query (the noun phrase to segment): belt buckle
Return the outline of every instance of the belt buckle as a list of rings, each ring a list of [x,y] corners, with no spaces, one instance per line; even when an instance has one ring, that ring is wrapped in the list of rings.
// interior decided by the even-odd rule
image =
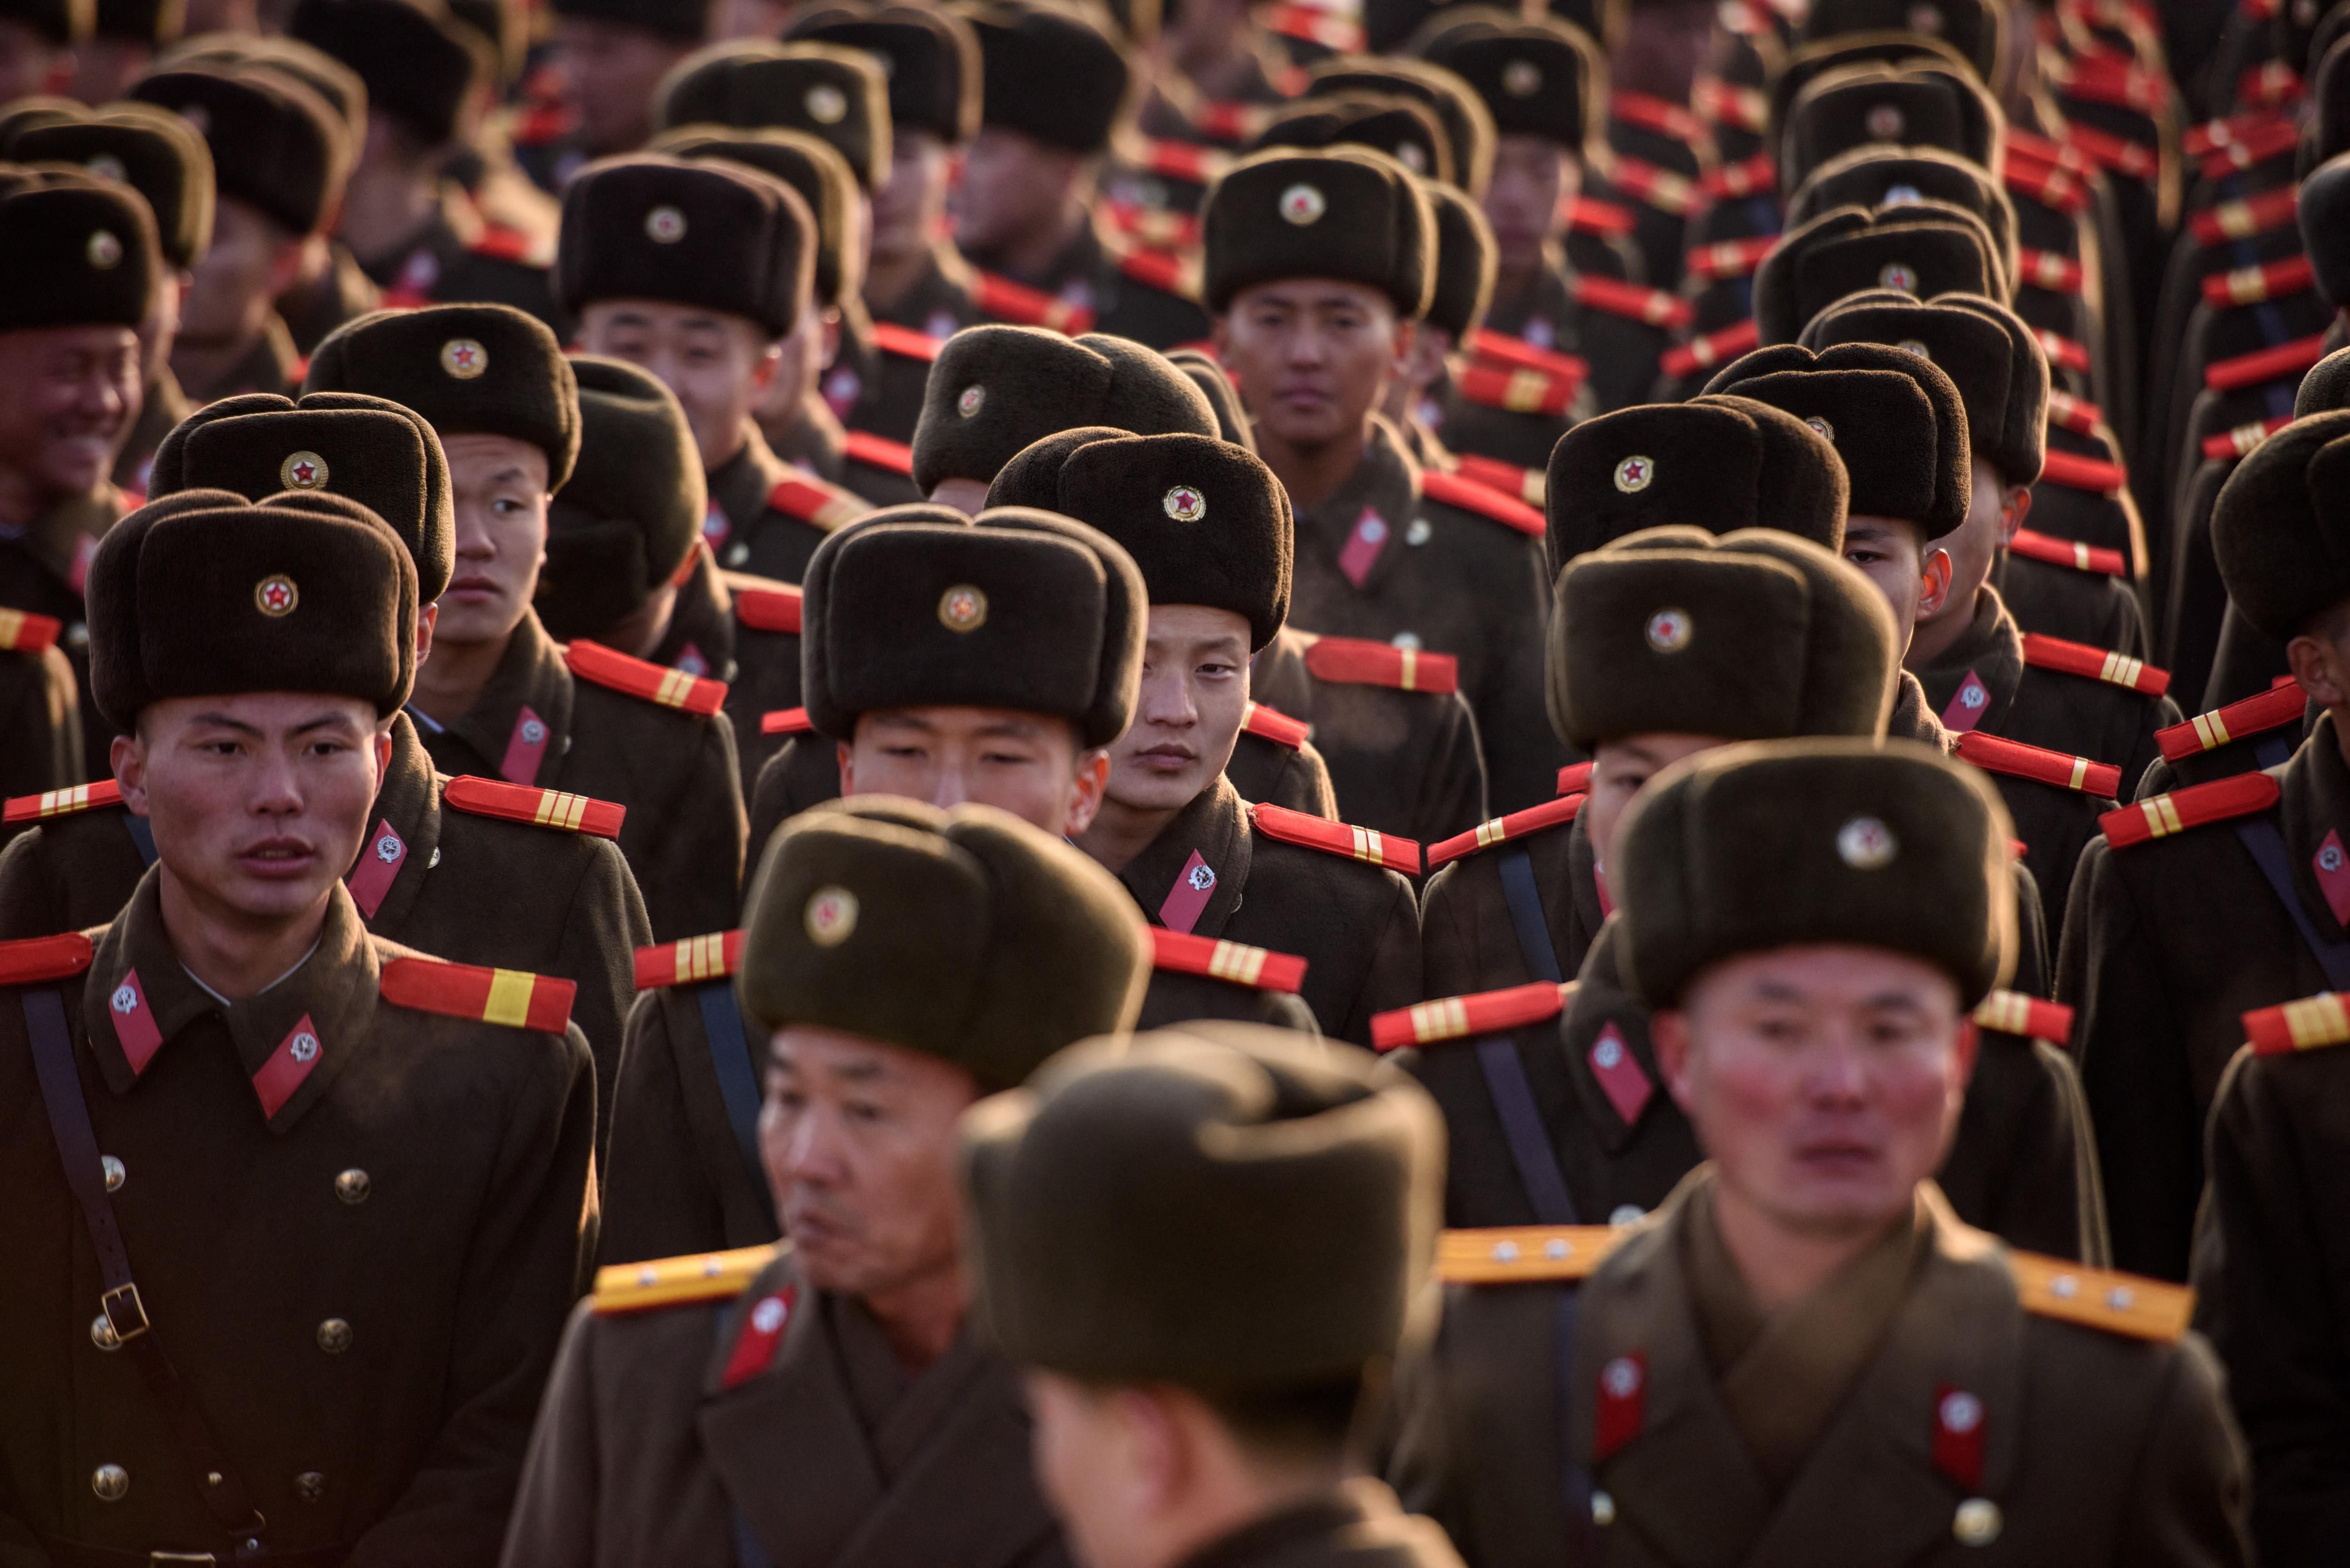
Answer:
[[[127,1282],[122,1286],[105,1292],[101,1298],[102,1309],[119,1341],[123,1344],[149,1331],[150,1323],[135,1283]],[[205,1561],[202,1556],[184,1559],[192,1562]]]
[[[216,1568],[218,1558],[212,1552],[183,1552],[154,1551],[148,1554],[149,1568],[169,1568],[172,1565],[205,1565],[209,1568]]]

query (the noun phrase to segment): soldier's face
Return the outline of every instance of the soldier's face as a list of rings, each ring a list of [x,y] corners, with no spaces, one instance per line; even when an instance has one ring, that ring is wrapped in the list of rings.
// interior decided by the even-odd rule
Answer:
[[[143,711],[133,734],[112,741],[112,768],[131,812],[148,816],[175,907],[208,922],[282,919],[315,909],[355,860],[368,828],[374,796],[390,750],[388,722],[379,722],[371,704],[352,698],[297,693],[250,693],[160,701]]]
[[[706,471],[716,469],[740,452],[755,406],[779,371],[782,347],[757,324],[741,317],[660,301],[608,300],[592,304],[583,311],[578,341],[587,352],[625,359],[656,376],[676,395],[692,431]]]
[[[947,201],[959,245],[975,254],[986,254],[1049,229],[1060,222],[1066,203],[1079,187],[1088,161],[1080,155],[1043,142],[1022,132],[999,127],[983,127],[966,151],[962,175]]]
[[[917,800],[945,809],[968,802],[996,806],[1047,832],[1074,837],[1090,826],[1101,805],[1111,765],[1107,749],[1081,747],[1076,730],[1064,719],[1016,711],[946,706],[877,711],[859,716],[850,742],[838,747],[842,795],[887,794]]]
[[[280,227],[258,209],[234,197],[218,198],[212,244],[196,264],[181,317],[180,335],[192,345],[225,347],[249,341],[262,331],[276,297],[292,285],[301,256],[301,239]]]
[[[1957,1124],[1976,1045],[1951,979],[1920,960],[1882,949],[1812,944],[1741,956],[1718,963],[1698,978],[1679,1009],[1659,1011],[1651,1032],[1669,1087],[1719,1172],[1724,1199],[1781,1231],[1831,1238],[1869,1232],[1907,1210],[1916,1184],[1939,1168]]]
[[[1972,459],[1970,502],[1966,518],[1959,528],[1937,542],[1937,547],[1947,555],[1950,563],[1950,582],[1935,612],[1919,618],[1940,623],[1971,618],[1976,593],[1988,580],[1998,551],[2008,536],[2009,488],[1987,462],[1979,456]],[[2019,489],[2013,493],[2025,497],[2027,510],[2029,491]]]
[[[1601,870],[1613,862],[1617,828],[1626,811],[1651,779],[1676,762],[1727,742],[1717,737],[1666,732],[1655,732],[1601,742],[1595,750],[1586,801],[1580,814]]]
[[[16,490],[26,514],[9,518],[20,523],[59,493],[87,492],[105,480],[141,407],[143,367],[138,337],[128,327],[89,326],[31,328],[0,334],[0,496]]]
[[[1928,549],[1920,525],[1907,520],[1856,514],[1847,519],[1844,548],[1845,559],[1866,575],[1890,605],[1904,648],[1921,617],[1939,610],[1949,592],[1952,568],[1949,556],[1939,548]]]
[[[759,1128],[762,1158],[784,1231],[794,1242],[801,1269],[815,1288],[872,1298],[956,1285],[959,1276],[959,1225],[954,1166],[955,1120],[977,1097],[977,1085],[966,1071],[926,1054],[827,1029],[795,1024],[771,1037]]]
[[[1150,607],[1141,680],[1133,722],[1112,748],[1108,798],[1118,806],[1143,813],[1177,811],[1198,795],[1228,765],[1249,701],[1250,627],[1246,618],[1230,610],[1175,604]]]
[[[437,646],[502,643],[518,623],[535,597],[547,535],[547,459],[539,447],[502,436],[463,434],[442,438],[450,472],[455,524],[453,576],[440,599],[434,636]]]
[[[928,247],[945,213],[954,160],[944,141],[934,133],[918,129],[893,128],[891,164],[886,182],[874,193],[871,204],[871,253],[876,257],[898,258],[917,254]]]
[[[599,156],[632,150],[650,139],[651,99],[661,78],[696,45],[677,43],[642,28],[593,17],[565,16],[555,18],[552,57],[566,84],[566,101],[577,111],[579,140],[589,155]]]
[[[26,22],[0,19],[0,102],[60,89],[65,71],[70,67],[71,54],[53,44]]]
[[[1290,447],[1311,449],[1360,435],[1372,410],[1381,405],[1391,379],[1403,374],[1413,335],[1383,293],[1362,285],[1335,280],[1298,279],[1263,285],[1243,291],[1214,329],[1220,359],[1234,376],[1243,403],[1257,424],[1260,436]]]
[[[1506,272],[1524,272],[1543,265],[1544,244],[1563,229],[1565,206],[1580,192],[1580,163],[1572,154],[1546,138],[1512,132],[1498,137],[1492,172],[1482,207],[1493,231],[1500,267]]]

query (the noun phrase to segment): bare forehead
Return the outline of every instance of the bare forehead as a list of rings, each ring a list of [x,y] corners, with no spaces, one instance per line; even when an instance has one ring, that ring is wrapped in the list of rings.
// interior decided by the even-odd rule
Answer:
[[[1817,944],[1787,947],[1731,957],[1707,970],[1693,985],[1688,999],[1691,1012],[1701,1011],[1710,1003],[1734,1006],[1760,1003],[1788,1004],[1834,1011],[1899,1009],[1955,1015],[1959,1005],[1956,983],[1938,968],[1907,953],[1852,944]]]

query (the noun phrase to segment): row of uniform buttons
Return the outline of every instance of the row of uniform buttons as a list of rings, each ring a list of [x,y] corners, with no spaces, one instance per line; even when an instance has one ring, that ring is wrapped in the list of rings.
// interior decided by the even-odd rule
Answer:
[[[100,1501],[110,1502],[120,1501],[127,1496],[130,1484],[130,1473],[123,1466],[109,1463],[100,1465],[92,1472],[92,1490]],[[327,1480],[321,1471],[305,1470],[295,1477],[296,1494],[304,1501],[317,1501],[323,1498],[327,1490]],[[217,1471],[206,1478],[214,1485],[221,1485],[222,1478]]]

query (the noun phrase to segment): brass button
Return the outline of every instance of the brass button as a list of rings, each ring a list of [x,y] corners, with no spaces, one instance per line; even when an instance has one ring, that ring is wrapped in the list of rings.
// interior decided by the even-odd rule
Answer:
[[[101,1157],[101,1168],[105,1189],[109,1192],[117,1191],[122,1187],[127,1178],[127,1170],[123,1162],[118,1158],[109,1155]]]
[[[1982,1498],[1970,1498],[1959,1504],[1952,1521],[1953,1534],[1960,1542],[1970,1546],[1987,1546],[1994,1542],[2002,1532],[2003,1513],[1997,1502]]]
[[[305,1470],[295,1478],[296,1493],[302,1501],[313,1502],[319,1501],[325,1494],[328,1481],[322,1473],[315,1470]]]
[[[110,1502],[120,1501],[127,1494],[130,1485],[130,1477],[127,1469],[117,1464],[109,1463],[99,1466],[92,1474],[91,1484],[93,1491],[99,1500]]]
[[[317,1331],[317,1341],[321,1350],[328,1354],[340,1354],[349,1347],[352,1338],[351,1325],[345,1320],[334,1316],[322,1322]]]
[[[335,1179],[336,1195],[344,1204],[356,1206],[367,1200],[371,1191],[370,1179],[365,1169],[351,1168],[341,1172]]]
[[[120,1348],[120,1342],[109,1317],[103,1312],[93,1319],[89,1332],[93,1344],[103,1352],[111,1352]]]
[[[1592,1519],[1596,1525],[1603,1527],[1610,1525],[1614,1522],[1617,1515],[1617,1507],[1609,1492],[1596,1490],[1592,1494],[1590,1503]]]

